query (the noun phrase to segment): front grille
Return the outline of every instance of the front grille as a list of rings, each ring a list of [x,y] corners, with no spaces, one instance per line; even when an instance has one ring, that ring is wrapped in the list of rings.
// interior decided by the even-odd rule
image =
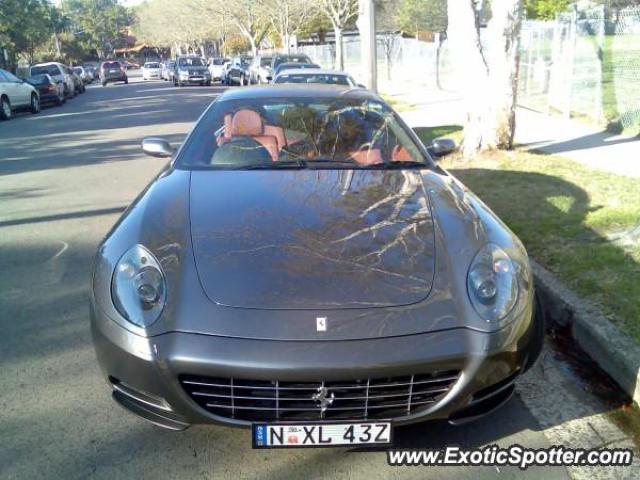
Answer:
[[[418,374],[405,376],[347,381],[315,382],[272,381],[220,378],[187,375],[179,377],[181,384],[190,397],[200,406],[211,413],[224,417],[248,421],[274,421],[335,419],[339,420],[390,419],[406,416],[429,407],[445,396],[459,376],[459,371],[448,370],[426,374]]]

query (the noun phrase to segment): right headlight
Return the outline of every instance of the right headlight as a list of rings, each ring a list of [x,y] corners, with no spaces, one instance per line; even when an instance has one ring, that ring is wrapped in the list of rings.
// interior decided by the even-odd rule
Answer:
[[[119,313],[130,322],[139,327],[147,327],[158,319],[164,307],[166,299],[166,281],[159,263],[150,251],[143,246],[138,244],[129,249],[120,259],[117,263],[112,278],[111,291],[114,304]]]
[[[488,322],[498,322],[507,316],[517,303],[519,296],[525,293],[520,291],[530,288],[529,281],[528,262],[525,255],[523,259],[514,260],[499,246],[489,243],[480,249],[471,263],[467,277],[467,287],[470,300],[478,315]]]

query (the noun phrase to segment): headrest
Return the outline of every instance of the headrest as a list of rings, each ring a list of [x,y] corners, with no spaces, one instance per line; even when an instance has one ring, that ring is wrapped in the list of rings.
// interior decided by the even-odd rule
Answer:
[[[244,109],[246,110],[240,110],[234,114],[231,124],[231,136],[258,136],[263,134],[263,124],[262,119],[258,113],[252,110]]]

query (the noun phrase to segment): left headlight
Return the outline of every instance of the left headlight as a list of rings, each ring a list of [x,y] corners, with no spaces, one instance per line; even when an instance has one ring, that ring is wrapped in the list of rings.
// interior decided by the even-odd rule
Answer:
[[[112,299],[117,310],[127,320],[137,326],[146,327],[155,322],[159,317],[164,307],[166,299],[166,280],[159,263],[150,251],[141,245],[135,245],[126,252],[117,263],[113,274],[111,286]]]
[[[525,253],[523,259],[513,259],[499,246],[489,243],[480,249],[472,261],[467,277],[467,287],[470,300],[474,308],[481,317],[488,322],[498,322],[505,318],[517,303],[521,289],[529,289],[528,261]]]

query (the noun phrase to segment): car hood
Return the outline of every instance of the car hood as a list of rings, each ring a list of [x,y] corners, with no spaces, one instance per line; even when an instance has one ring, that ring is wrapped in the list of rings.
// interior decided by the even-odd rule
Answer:
[[[276,171],[192,171],[190,188],[190,228],[197,272],[204,291],[210,300],[220,305],[257,309],[328,309],[385,307],[417,303],[428,296],[433,283],[435,247],[433,222],[428,198],[419,171],[280,170]]]

